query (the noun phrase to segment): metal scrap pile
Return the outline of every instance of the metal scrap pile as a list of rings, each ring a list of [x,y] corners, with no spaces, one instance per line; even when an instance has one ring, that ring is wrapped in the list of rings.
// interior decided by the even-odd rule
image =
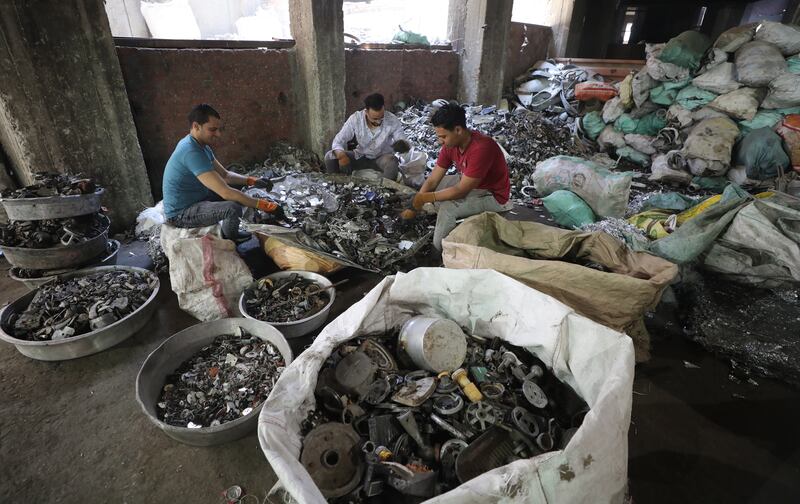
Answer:
[[[255,286],[245,291],[245,303],[247,314],[262,321],[283,323],[296,321],[310,317],[321,311],[330,302],[330,294],[326,291],[320,289],[324,288],[312,280],[306,279],[296,273],[288,277],[275,279],[265,278],[258,280]]]
[[[103,219],[100,213],[64,219],[55,219],[32,221],[13,221],[4,226],[0,227],[0,246],[41,249],[64,245],[70,245],[95,238],[105,231],[108,226],[107,220]]]
[[[278,142],[271,147],[264,162],[248,166],[232,164],[227,168],[242,174],[272,178],[298,172],[305,173],[320,171],[322,164],[318,157],[313,153],[285,142]]]
[[[467,117],[467,126],[494,138],[508,153],[507,161],[511,180],[511,196],[514,201],[528,200],[522,193],[522,188],[528,185],[532,185],[531,176],[537,163],[556,155],[583,155],[587,149],[575,139],[568,127],[559,126],[543,114],[522,110],[511,113],[505,110],[477,105],[466,107]],[[427,153],[429,157],[428,168],[433,169],[441,147],[429,120],[434,110],[433,106],[417,104],[399,113],[405,132],[415,147]]]
[[[238,328],[236,334],[219,336],[179,366],[175,372],[167,377],[158,405],[158,418],[170,425],[192,428],[211,427],[235,420],[249,414],[267,398],[274,384],[284,369],[285,363],[279,350],[273,345]]]
[[[40,287],[26,309],[22,313],[14,314],[9,322],[14,337],[29,340],[58,340],[83,334],[108,326],[129,315],[143,305],[154,290],[157,280],[154,275],[128,271],[114,271],[107,273],[103,273],[66,280],[58,280]]]
[[[302,229],[301,241],[307,246],[357,264],[366,269],[391,273],[405,267],[413,267],[413,255],[430,243],[435,216],[426,214],[407,222],[397,217],[407,205],[411,195],[401,193],[394,189],[361,181],[336,182],[329,178],[310,176],[290,177],[275,185],[269,196],[281,202],[291,227]],[[245,219],[258,223],[259,215],[251,212],[245,214]]]
[[[34,174],[34,184],[18,189],[7,189],[0,193],[0,197],[12,199],[76,195],[94,193],[99,187],[90,179],[84,178],[80,174],[72,175],[56,173],[42,172]]]
[[[412,357],[409,340],[397,339],[396,334],[352,340],[338,347],[328,359],[319,375],[315,392],[318,407],[303,423],[304,440],[300,460],[324,496],[333,502],[361,502],[380,494],[381,502],[407,501],[408,497],[429,498],[447,491],[477,476],[514,461],[564,447],[581,424],[588,409],[586,403],[567,385],[559,381],[534,354],[497,339],[489,340],[467,337],[461,332],[459,341],[450,337],[448,347],[436,358],[436,345],[420,345],[428,355],[429,369],[448,369],[444,372],[415,370],[420,357]]]

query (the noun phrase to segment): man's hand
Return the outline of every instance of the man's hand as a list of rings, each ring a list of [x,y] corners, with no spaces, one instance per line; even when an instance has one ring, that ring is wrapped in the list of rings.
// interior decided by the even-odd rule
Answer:
[[[338,153],[337,154],[337,159],[340,167],[345,167],[349,165],[350,165],[350,158],[344,152],[340,152]]]
[[[271,201],[264,199],[257,200],[257,204],[256,209],[269,213],[273,213],[280,209],[279,205]]]
[[[265,177],[258,178],[251,176],[247,178],[247,187],[254,187],[264,189],[269,192],[272,188],[273,184],[271,180]]]
[[[413,209],[418,211],[422,209],[423,205],[426,203],[432,203],[436,201],[435,194],[434,192],[428,192],[424,193],[420,192],[413,197],[412,204]]]
[[[404,140],[397,140],[392,144],[392,148],[394,152],[401,153],[401,154],[406,153],[410,150],[410,144]]]
[[[401,211],[400,217],[404,220],[408,220],[412,219],[416,216],[416,212],[411,209],[407,209],[402,212]]]

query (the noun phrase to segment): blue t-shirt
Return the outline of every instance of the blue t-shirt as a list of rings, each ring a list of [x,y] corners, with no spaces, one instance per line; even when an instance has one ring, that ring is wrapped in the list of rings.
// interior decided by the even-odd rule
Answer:
[[[164,212],[167,218],[175,217],[179,212],[198,202],[203,201],[208,197],[209,191],[196,177],[201,174],[213,170],[214,153],[209,146],[202,146],[189,134],[179,141],[173,153],[166,164],[162,185]]]

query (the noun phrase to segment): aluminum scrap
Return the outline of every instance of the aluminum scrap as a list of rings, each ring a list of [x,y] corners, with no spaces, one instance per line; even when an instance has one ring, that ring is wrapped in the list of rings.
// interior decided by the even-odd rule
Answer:
[[[40,249],[48,248],[85,241],[95,238],[107,229],[107,223],[97,213],[89,215],[64,219],[53,219],[33,221],[13,221],[0,228],[0,246]]]
[[[253,287],[246,290],[244,298],[247,314],[263,321],[280,323],[291,322],[311,317],[322,310],[330,300],[330,294],[326,291],[318,292],[322,286],[313,281],[302,277],[298,274],[294,274],[288,277],[275,279],[265,278],[258,280]]]
[[[167,377],[158,404],[158,418],[170,425],[192,428],[198,428],[214,426],[235,420],[250,413],[266,399],[286,365],[280,352],[274,345],[239,328],[235,334],[218,336],[212,343],[203,347]]]
[[[599,221],[581,226],[580,230],[591,232],[604,232],[616,238],[624,243],[627,243],[636,249],[635,245],[640,245],[643,247],[647,247],[649,240],[642,230],[623,219],[613,218],[606,218]],[[635,243],[629,243],[630,240]]]
[[[48,172],[39,172],[34,174],[34,183],[28,186],[18,189],[8,189],[4,190],[0,193],[0,197],[4,198],[15,199],[90,194],[96,192],[99,188],[95,182],[78,174],[74,175]]]
[[[319,172],[323,165],[316,154],[285,142],[278,142],[271,147],[267,153],[266,159],[262,162],[247,166],[236,164],[231,164],[227,168],[244,175],[264,176],[270,179],[288,174],[297,173]]]
[[[474,106],[465,106],[467,117],[467,126],[494,138],[506,152],[511,182],[511,197],[516,203],[529,200],[521,191],[524,186],[532,185],[532,174],[537,163],[557,155],[570,155],[579,156],[587,153],[587,148],[575,138],[568,126],[560,126],[545,114],[523,110],[511,112],[493,107]],[[433,106],[418,103],[398,113],[406,134],[417,149],[426,152],[429,157],[428,168],[432,171],[441,148],[429,119],[435,110]]]
[[[27,308],[21,313],[12,315],[9,325],[13,330],[13,337],[33,341],[58,340],[81,335],[108,326],[128,316],[145,303],[154,290],[157,280],[154,274],[132,271],[119,270],[64,280],[58,279],[39,288]]]

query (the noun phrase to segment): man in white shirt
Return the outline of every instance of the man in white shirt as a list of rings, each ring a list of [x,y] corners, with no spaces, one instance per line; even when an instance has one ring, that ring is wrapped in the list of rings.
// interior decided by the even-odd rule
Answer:
[[[386,179],[396,180],[398,175],[398,161],[393,153],[393,149],[399,152],[407,151],[410,147],[408,140],[402,129],[402,125],[397,116],[384,110],[384,97],[380,94],[376,93],[365,97],[365,109],[353,113],[346,121],[332,142],[332,150],[325,154],[325,164],[327,173],[351,173],[355,170],[372,169],[382,172]],[[354,139],[358,143],[354,150],[347,150],[347,143]]]

